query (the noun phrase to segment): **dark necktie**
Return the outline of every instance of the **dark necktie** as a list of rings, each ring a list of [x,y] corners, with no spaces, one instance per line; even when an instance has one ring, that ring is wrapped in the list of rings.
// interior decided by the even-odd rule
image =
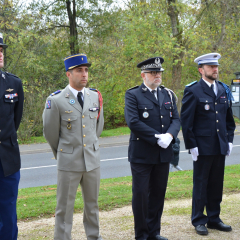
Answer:
[[[155,93],[156,93],[156,90],[152,90],[151,92],[154,96],[157,100]]]
[[[77,94],[78,100],[79,102],[82,108],[83,108],[83,103],[82,96],[82,92],[78,92],[78,96]]]
[[[214,94],[215,95],[216,95],[214,91],[214,84],[211,84],[211,88]]]

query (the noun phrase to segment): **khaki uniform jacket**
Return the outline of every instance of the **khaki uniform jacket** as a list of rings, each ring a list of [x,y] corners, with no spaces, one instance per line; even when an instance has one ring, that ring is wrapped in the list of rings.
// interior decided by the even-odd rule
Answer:
[[[95,91],[85,88],[84,97],[84,105],[82,109],[78,101],[67,86],[64,90],[57,94],[47,98],[46,105],[43,114],[43,132],[45,137],[52,149],[54,155],[58,162],[58,170],[82,172],[83,171],[90,171],[100,166],[99,145],[99,141],[98,139],[103,129],[104,122],[103,113],[103,109],[101,109],[101,113],[99,118],[97,121],[98,111],[96,108],[100,108],[99,104],[98,95]]]

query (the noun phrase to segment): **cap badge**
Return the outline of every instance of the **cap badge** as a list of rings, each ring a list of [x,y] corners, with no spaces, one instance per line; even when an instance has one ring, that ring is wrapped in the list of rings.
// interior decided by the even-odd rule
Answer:
[[[156,58],[155,60],[155,64],[160,64],[160,58]]]

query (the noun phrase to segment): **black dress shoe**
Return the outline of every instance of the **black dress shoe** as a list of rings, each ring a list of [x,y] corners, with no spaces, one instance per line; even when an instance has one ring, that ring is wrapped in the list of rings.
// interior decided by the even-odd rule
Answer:
[[[168,239],[159,235],[154,236],[156,237],[148,237],[148,239],[146,240],[168,240]]]
[[[195,229],[197,233],[197,234],[202,235],[208,235],[208,231],[204,224],[202,224],[197,226],[196,225]]]
[[[207,227],[211,229],[216,229],[218,230],[227,232],[232,231],[232,230],[231,226],[227,225],[222,222],[214,223],[212,222],[213,223],[208,222],[210,223],[207,223]]]

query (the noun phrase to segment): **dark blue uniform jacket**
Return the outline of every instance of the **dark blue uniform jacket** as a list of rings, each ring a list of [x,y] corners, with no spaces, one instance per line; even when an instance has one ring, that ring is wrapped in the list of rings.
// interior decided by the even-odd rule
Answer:
[[[16,131],[17,131],[21,120],[23,109],[23,102],[24,98],[22,85],[21,80],[17,77],[11,74],[0,71],[0,161],[2,165],[4,173],[4,177],[10,175],[16,172],[20,169],[20,157]],[[15,95],[17,94],[17,96],[8,96],[12,94]]]
[[[173,159],[172,143],[165,149],[161,148],[157,143],[157,138],[155,138],[155,134],[170,133],[174,136],[173,143],[180,129],[180,122],[174,96],[173,97],[173,105],[172,107],[171,99],[167,91],[164,87],[158,88],[158,101],[154,96],[146,87],[143,83],[141,86],[127,90],[125,97],[125,119],[131,131],[128,156],[130,161],[128,162],[150,164],[157,164],[161,162],[169,162]]]
[[[185,88],[184,95],[182,102],[181,118],[182,130],[186,149],[198,147],[199,155],[217,155],[219,154],[226,155],[228,150],[228,142],[233,142],[235,124],[232,113],[231,104],[227,97],[224,87],[216,80],[218,91],[217,97],[210,87],[201,78],[200,81],[192,85]]]

